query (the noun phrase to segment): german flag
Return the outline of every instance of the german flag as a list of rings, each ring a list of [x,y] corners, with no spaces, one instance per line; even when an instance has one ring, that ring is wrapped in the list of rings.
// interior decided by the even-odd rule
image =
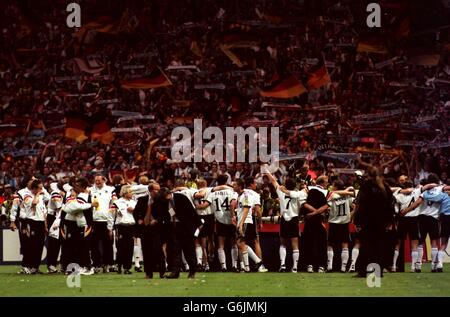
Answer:
[[[240,28],[234,28],[229,30],[228,30],[222,34],[220,42],[220,48],[227,57],[235,64],[239,67],[243,67],[244,64],[236,53],[231,50],[233,49],[242,49],[249,48],[255,50],[259,49],[259,41],[257,37],[253,34],[249,32],[245,31]]]
[[[331,79],[327,69],[324,62],[323,58],[321,58],[319,63],[315,67],[314,65],[310,71],[309,71],[307,83],[307,87],[309,90],[316,89],[317,89],[325,85],[331,81]]]
[[[388,53],[388,50],[386,45],[383,40],[377,37],[374,37],[370,38],[365,38],[361,39],[358,41],[357,50],[358,53],[363,52],[380,54],[384,54]]]
[[[65,137],[76,140],[79,144],[83,142],[88,138],[86,131],[88,127],[88,123],[87,119],[83,116],[81,116],[73,113],[66,115],[65,121],[66,119]]]
[[[146,89],[163,87],[172,85],[172,84],[168,77],[163,73],[159,67],[156,67],[149,76],[143,78],[121,81],[122,88],[131,89]]]
[[[95,62],[93,63],[85,59],[79,58],[73,58],[74,62],[80,72],[83,72],[91,74],[97,74],[101,72],[104,68],[104,66],[99,65]]]
[[[267,88],[260,91],[261,96],[268,97],[286,99],[296,97],[306,92],[306,89],[294,75],[287,75],[275,81]]]
[[[107,119],[104,119],[100,121],[95,123],[92,128],[91,138],[93,141],[97,140],[104,144],[109,144],[114,140],[114,136],[111,130],[109,123]]]

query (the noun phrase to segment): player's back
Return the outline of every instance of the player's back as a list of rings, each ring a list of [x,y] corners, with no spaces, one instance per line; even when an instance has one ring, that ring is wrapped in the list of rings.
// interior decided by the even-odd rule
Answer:
[[[209,195],[207,196],[206,201],[208,201],[218,221],[224,224],[232,224],[231,209],[231,202],[237,199],[237,194],[231,189],[224,189],[216,191],[211,191]]]

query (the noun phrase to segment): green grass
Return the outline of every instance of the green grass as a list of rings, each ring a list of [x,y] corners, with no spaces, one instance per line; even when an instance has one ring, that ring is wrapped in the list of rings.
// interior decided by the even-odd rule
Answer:
[[[195,280],[187,279],[187,274],[183,273],[179,280],[165,280],[158,277],[151,280],[144,280],[144,273],[134,273],[130,275],[120,275],[113,273],[90,276],[81,276],[81,288],[67,288],[66,283],[66,276],[60,274],[56,275],[17,275],[18,267],[14,266],[0,266],[0,293],[3,297],[8,296],[153,296],[224,296],[228,297],[245,296],[255,297],[266,296],[286,297],[291,296],[385,296],[450,296],[450,265],[446,265],[443,273],[429,273],[429,265],[424,266],[423,273],[397,273],[385,274],[380,288],[370,288],[366,286],[366,279],[352,278],[353,274],[331,273],[324,274],[292,273],[252,273],[248,274],[224,273],[197,273]]]

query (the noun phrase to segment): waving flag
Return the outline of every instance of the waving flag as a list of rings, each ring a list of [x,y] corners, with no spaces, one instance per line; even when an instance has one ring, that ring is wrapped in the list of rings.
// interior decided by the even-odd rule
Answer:
[[[320,59],[319,63],[315,66],[313,66],[308,75],[307,86],[307,88],[311,90],[319,88],[325,85],[331,81],[331,79],[323,59]]]
[[[144,77],[139,79],[126,80],[121,82],[122,88],[133,89],[146,89],[163,87],[172,85],[172,84],[168,77],[163,73],[159,67],[156,67],[149,76]]]
[[[306,92],[306,89],[294,75],[287,75],[272,82],[272,83],[268,88],[261,90],[260,94],[265,97],[269,97],[286,99],[296,97]]]

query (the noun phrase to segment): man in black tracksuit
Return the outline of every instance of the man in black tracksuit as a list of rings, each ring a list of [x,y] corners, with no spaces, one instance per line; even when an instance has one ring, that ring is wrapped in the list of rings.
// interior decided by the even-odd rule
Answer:
[[[169,229],[168,240],[168,263],[170,272],[165,278],[178,278],[182,265],[182,258],[181,253],[182,251],[189,266],[189,273],[188,278],[194,278],[196,270],[195,243],[195,237],[197,237],[202,226],[202,222],[200,216],[198,215],[194,206],[188,197],[182,193],[177,192],[167,195],[167,199],[169,199],[169,211],[171,218],[171,225]]]
[[[303,211],[305,214],[305,222],[303,234],[303,238],[305,258],[308,273],[313,272],[315,266],[317,267],[317,271],[324,274],[327,261],[327,233],[323,223],[323,218],[322,213],[328,209],[327,196],[328,192],[326,188],[328,180],[327,176],[321,176],[316,181],[316,186],[310,186],[309,188],[307,200],[303,207]]]

